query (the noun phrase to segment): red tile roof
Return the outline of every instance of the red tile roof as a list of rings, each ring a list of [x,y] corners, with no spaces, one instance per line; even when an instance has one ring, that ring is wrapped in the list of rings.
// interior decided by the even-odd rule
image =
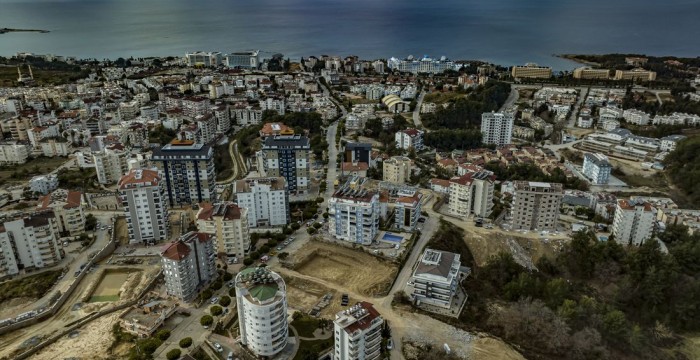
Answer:
[[[449,187],[450,180],[446,180],[437,178],[434,178],[430,180],[430,183],[444,187]]]
[[[140,184],[148,182],[152,185],[156,185],[159,183],[160,179],[158,171],[154,170],[144,169],[135,169],[132,170],[121,178],[118,184],[120,190],[123,189],[129,185]]]
[[[344,330],[350,334],[358,330],[364,330],[368,329],[371,325],[373,320],[381,316],[371,303],[363,301],[359,303],[363,309],[367,310],[367,314],[353,323],[347,326]]]
[[[188,256],[191,250],[185,243],[180,240],[178,240],[169,244],[164,247],[161,253],[162,256],[175,261],[179,261]]]

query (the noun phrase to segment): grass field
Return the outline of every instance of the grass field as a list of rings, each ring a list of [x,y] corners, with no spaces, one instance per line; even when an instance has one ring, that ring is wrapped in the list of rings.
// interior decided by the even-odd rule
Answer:
[[[36,175],[40,175],[49,173],[54,170],[67,161],[67,159],[63,157],[55,157],[51,158],[45,157],[38,157],[31,160],[24,164],[0,167],[0,181],[4,182],[13,181],[21,182],[29,180],[32,177]]]
[[[75,81],[87,77],[90,71],[82,70],[78,67],[74,68],[73,71],[57,70],[46,70],[32,68],[34,78],[37,85],[57,85]],[[7,67],[0,67],[0,86],[17,86],[17,69],[14,65]],[[22,70],[24,75],[28,71],[25,66]]]
[[[55,270],[51,271],[47,271],[19,279],[8,281],[0,284],[0,302],[15,298],[25,297],[38,299],[48,292],[61,274],[63,270]]]
[[[295,328],[299,336],[304,337],[314,337],[314,332],[319,326],[319,319],[310,316],[304,315],[292,321],[290,325]]]
[[[423,102],[429,102],[439,104],[441,104],[464,97],[464,94],[461,94],[453,92],[432,92],[434,93],[427,94],[424,98]]]

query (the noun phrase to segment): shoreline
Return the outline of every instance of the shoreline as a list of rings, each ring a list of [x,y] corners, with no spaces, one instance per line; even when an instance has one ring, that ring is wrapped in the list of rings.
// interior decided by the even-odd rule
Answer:
[[[586,65],[591,66],[599,66],[600,64],[598,63],[584,60],[577,57],[577,54],[555,54],[556,57],[572,61],[577,63]]]
[[[24,29],[4,28],[0,28],[0,34],[10,33],[15,32],[32,32],[43,33],[47,33],[51,32],[49,30],[35,29]]]

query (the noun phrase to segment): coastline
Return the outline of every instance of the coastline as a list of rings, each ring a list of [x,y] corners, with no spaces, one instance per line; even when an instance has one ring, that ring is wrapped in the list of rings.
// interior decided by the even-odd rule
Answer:
[[[577,57],[579,55],[575,54],[556,54],[555,56],[560,58],[569,60],[578,63],[590,66],[599,66],[600,64],[598,63],[584,60]]]
[[[51,32],[49,30],[35,29],[24,29],[4,28],[0,28],[0,34],[2,34],[14,32],[32,32],[43,33],[47,33]]]

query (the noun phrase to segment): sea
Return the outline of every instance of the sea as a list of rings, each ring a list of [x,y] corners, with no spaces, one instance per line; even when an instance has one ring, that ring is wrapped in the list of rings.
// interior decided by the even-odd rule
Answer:
[[[700,55],[700,28],[697,24],[700,0],[337,0],[0,0],[0,27],[49,30],[51,33],[0,33],[0,55],[9,56],[21,51],[99,59],[120,57],[181,56],[192,50],[229,52],[258,49],[265,55],[280,53],[293,60],[312,55],[355,55],[367,59],[414,56],[446,57],[456,60],[481,60],[507,66],[528,63],[551,66],[556,70],[570,70],[578,65],[555,55],[567,53],[636,53],[693,57]]]

